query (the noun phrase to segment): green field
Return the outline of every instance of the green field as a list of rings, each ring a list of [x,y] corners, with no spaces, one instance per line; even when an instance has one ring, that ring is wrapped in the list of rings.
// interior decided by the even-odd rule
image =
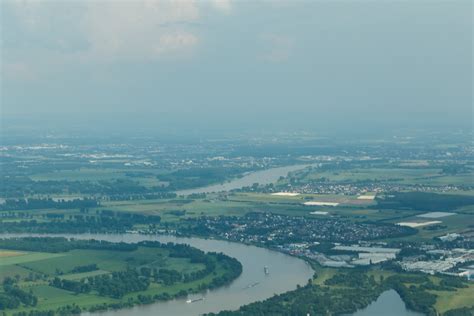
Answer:
[[[375,221],[395,223],[404,220],[410,220],[422,211],[416,210],[376,209],[377,202],[369,200],[358,200],[356,195],[328,194],[302,194],[294,197],[276,196],[266,193],[230,193],[225,195],[209,194],[205,198],[189,199],[184,198],[144,200],[102,201],[98,210],[104,209],[108,210],[161,216],[162,222],[176,222],[184,218],[225,215],[240,216],[248,212],[258,211],[269,212],[293,216],[304,216],[324,218],[324,215],[310,215],[311,210],[328,212],[328,216],[340,217],[355,221]],[[294,177],[301,184],[324,178],[331,183],[354,183],[361,181],[407,184],[421,184],[439,186],[450,184],[456,185],[461,184],[468,185],[473,183],[474,173],[472,168],[455,175],[442,174],[442,168],[426,160],[403,160],[396,163],[375,163],[370,167],[356,167],[347,169],[333,169],[329,170],[317,168],[306,169],[293,172],[286,178],[279,181],[276,186],[284,186]],[[132,167],[128,168],[117,166],[113,168],[86,168],[40,173],[30,176],[36,181],[59,180],[78,181],[98,181],[118,179],[127,179],[135,181],[149,188],[162,184],[157,177],[165,171],[151,168]],[[429,239],[437,235],[466,228],[466,223],[473,220],[468,215],[474,215],[474,205],[467,205],[455,210],[461,215],[441,221],[449,227],[437,232],[420,229],[419,237]],[[35,220],[39,222],[46,220],[41,216],[48,213],[65,213],[61,210],[50,209],[34,211]],[[302,206],[305,201],[335,202],[340,203],[337,207],[319,206]],[[449,194],[474,196],[474,192],[457,190]],[[79,214],[78,210],[70,209],[66,214],[73,216]],[[2,222],[18,221],[19,218],[2,218]]]
[[[80,249],[73,249],[63,252],[52,253],[28,251],[15,251],[10,245],[8,250],[0,250],[5,255],[0,262],[0,280],[4,281],[12,278],[19,289],[37,297],[39,303],[34,307],[23,305],[5,311],[7,316],[22,311],[28,312],[32,310],[53,310],[74,304],[85,310],[100,305],[121,304],[133,302],[136,304],[140,300],[139,296],[147,296],[166,295],[170,298],[179,294],[196,292],[215,282],[215,279],[228,274],[230,269],[225,261],[218,260],[214,255],[205,255],[211,260],[215,262],[215,267],[212,271],[208,272],[204,263],[196,262],[187,257],[171,256],[169,248],[165,248],[154,246],[139,246],[132,250]],[[168,284],[152,278],[148,287],[143,290],[129,292],[121,297],[101,295],[95,290],[84,292],[65,289],[51,283],[54,278],[78,284],[88,283],[90,278],[96,278],[126,271],[140,271],[145,268],[154,271],[174,271],[183,276],[195,273],[204,273],[202,277],[192,280],[181,279]],[[78,271],[77,269],[90,266],[91,264],[95,265],[92,271]],[[0,287],[0,296],[7,289]]]
[[[26,265],[29,263],[41,261],[50,260],[64,256],[63,254],[42,253],[40,252],[31,252],[23,255],[10,257],[2,258],[0,262],[0,266],[21,265]],[[6,269],[8,268],[3,268]],[[1,271],[0,274],[1,276]]]
[[[437,301],[435,307],[437,311],[443,313],[449,310],[454,309],[465,307],[472,307],[474,304],[473,300],[474,296],[474,284],[471,283],[468,288],[463,288],[453,292],[451,291],[444,291],[432,292],[437,295]]]
[[[92,208],[88,214],[93,216],[97,210],[110,210],[118,212],[133,213],[156,216],[160,216],[162,223],[176,223],[183,219],[204,216],[242,216],[249,212],[269,212],[292,216],[304,216],[316,218],[336,217],[358,222],[365,221],[388,223],[419,221],[430,220],[416,217],[428,211],[413,209],[394,209],[377,207],[377,201],[369,200],[358,200],[356,196],[329,194],[304,194],[292,197],[282,196],[276,196],[266,193],[231,193],[224,196],[216,194],[208,194],[205,198],[189,199],[182,198],[145,200],[102,201],[100,207]],[[435,219],[441,221],[443,226],[436,230],[430,230],[425,227],[418,228],[419,234],[407,238],[422,240],[430,240],[434,237],[443,235],[452,232],[458,232],[468,229],[474,220],[474,205],[465,205],[451,211],[457,215]],[[14,212],[31,214],[38,223],[49,221],[43,215],[50,214],[63,214],[70,216],[81,215],[78,209],[63,210],[51,209],[29,211],[16,211]],[[341,203],[336,206],[306,206],[302,204],[308,201],[331,202]],[[5,217],[2,222],[19,222],[22,218],[11,218]],[[311,215],[311,211],[322,211],[329,213],[326,215]],[[464,192],[458,196],[473,196],[473,192]],[[146,228],[146,225],[140,225],[136,228]]]
[[[53,222],[49,214],[64,214],[64,221],[77,216],[99,217],[102,210],[124,213],[132,213],[161,217],[161,223],[154,228],[162,228],[169,224],[171,228],[179,227],[180,220],[206,216],[242,216],[249,212],[268,212],[291,216],[302,216],[314,218],[337,218],[357,222],[370,222],[381,223],[418,222],[436,220],[442,222],[434,229],[430,226],[417,228],[418,234],[396,238],[403,241],[432,242],[433,238],[454,232],[461,233],[472,229],[474,221],[474,205],[468,202],[454,207],[448,203],[430,203],[440,208],[432,211],[449,211],[456,215],[431,219],[417,217],[428,212],[425,208],[429,201],[417,199],[397,200],[391,206],[386,196],[399,194],[383,192],[377,194],[377,200],[359,200],[356,195],[332,194],[303,194],[296,196],[279,196],[258,192],[236,192],[223,194],[209,194],[195,198],[129,199],[115,201],[101,200],[99,207],[92,207],[85,212],[78,209],[66,209],[16,210],[2,217],[2,224],[19,223],[27,218],[42,223]],[[206,269],[202,263],[193,263],[187,258],[170,257],[169,252],[163,249],[151,249],[140,247],[132,252],[77,249],[62,253],[52,253],[27,251],[15,254],[0,251],[0,280],[10,277],[20,279],[19,286],[26,291],[31,291],[40,299],[37,309],[44,310],[53,309],[74,303],[86,309],[99,304],[119,304],[137,299],[138,295],[161,295],[166,293],[172,296],[184,290],[195,291],[212,282],[215,277],[225,274],[226,268],[218,264],[213,274],[209,274],[197,280],[166,285],[159,282],[152,282],[146,290],[128,293],[119,299],[99,295],[95,292],[77,293],[51,286],[51,279],[57,277],[63,280],[79,281],[100,276],[109,276],[129,268],[171,269],[184,274],[190,274]],[[473,171],[453,175],[443,174],[441,168],[431,167],[422,161],[405,162],[398,167],[357,168],[340,170],[305,170],[294,172],[289,177],[279,181],[277,185],[284,186],[294,178],[304,184],[324,179],[330,183],[380,182],[393,184],[426,185],[435,187],[430,197],[449,200],[447,195],[458,196],[453,199],[466,200],[474,196],[474,191],[457,190],[450,188],[448,192],[435,189],[448,185],[472,185],[474,175]],[[133,180],[148,188],[164,184],[158,178],[159,172],[140,173],[138,168],[134,176],[127,175],[125,169],[97,169],[89,168],[45,173],[30,176],[34,181],[88,181],[95,182],[122,179]],[[472,305],[471,299],[474,295],[474,285],[470,284],[468,288],[460,288],[453,291],[431,291],[436,297],[435,309],[441,313],[456,308]],[[326,286],[325,281],[346,270],[314,266],[317,277],[312,283],[319,286]],[[366,272],[381,284],[388,277],[396,273],[375,268]],[[84,266],[93,263],[97,264],[97,271],[74,272],[76,266]],[[304,206],[307,201],[340,203],[336,206]],[[130,229],[149,229],[148,222],[141,222]],[[311,215],[311,211],[324,211],[328,215]],[[434,284],[439,284],[439,277],[429,277]],[[14,311],[30,311],[29,307],[24,306]],[[31,275],[42,277],[30,281]],[[66,194],[57,196],[73,197]]]
[[[148,170],[150,169],[122,168],[123,169],[118,168],[114,169],[110,168],[78,168],[80,169],[55,171],[31,175],[30,178],[35,181],[92,181],[90,182],[107,181],[121,179],[129,179],[138,182],[139,184],[149,188],[156,186],[167,185],[167,183],[161,181],[156,177],[159,172]]]
[[[175,199],[171,200],[148,200],[130,201],[108,202],[104,202],[102,206],[104,208],[116,211],[131,212],[137,212],[149,215],[160,215],[164,221],[174,221],[179,220],[180,217],[173,215],[170,211],[182,210],[186,210],[186,217],[194,217],[204,215],[212,216],[221,215],[242,215],[251,210],[253,203],[249,202],[242,202],[229,200],[209,199],[183,200],[184,199]]]
[[[448,185],[452,185],[473,184],[474,175],[474,171],[453,175],[443,174],[439,168],[420,167],[416,168],[400,168],[385,166],[387,167],[359,168],[355,168],[347,170],[325,170],[313,169],[309,172],[306,170],[293,172],[291,176],[296,177],[301,183],[305,183],[323,178],[333,183],[344,182],[371,181],[381,181],[404,184],[421,184],[437,186]],[[279,182],[283,184],[288,183],[288,179]]]

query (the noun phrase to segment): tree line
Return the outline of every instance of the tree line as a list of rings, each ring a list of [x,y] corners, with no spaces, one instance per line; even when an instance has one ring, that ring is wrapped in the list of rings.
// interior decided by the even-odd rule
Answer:
[[[69,209],[84,208],[95,207],[99,206],[99,202],[94,199],[84,198],[86,199],[60,200],[54,200],[51,198],[27,198],[23,199],[6,199],[4,203],[0,204],[0,211],[19,210],[44,209]]]

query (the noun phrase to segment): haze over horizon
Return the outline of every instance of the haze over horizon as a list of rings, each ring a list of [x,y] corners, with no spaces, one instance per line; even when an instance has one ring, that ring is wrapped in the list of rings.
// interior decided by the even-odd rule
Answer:
[[[44,1],[7,1],[1,2],[2,39],[1,112],[3,126],[14,126],[19,122],[38,127],[80,127],[121,129],[125,132],[139,128],[176,131],[256,130],[308,129],[334,131],[348,131],[405,128],[451,128],[472,129],[472,1],[430,2],[426,1],[374,2],[359,1],[241,2],[227,0],[205,1],[68,2]]]
[[[0,0],[0,316],[46,316],[75,315],[104,316],[300,316],[314,315],[389,316],[474,316],[474,205],[473,0]]]

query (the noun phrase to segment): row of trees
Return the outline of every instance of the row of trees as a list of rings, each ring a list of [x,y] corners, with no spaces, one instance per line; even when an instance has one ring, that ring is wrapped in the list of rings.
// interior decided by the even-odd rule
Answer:
[[[402,209],[425,211],[450,211],[465,206],[474,204],[474,197],[466,195],[442,194],[423,192],[394,192],[388,193],[383,198],[377,197],[377,205],[372,207],[378,209]]]
[[[63,279],[56,277],[50,282],[50,286],[56,287],[76,293],[87,293],[94,290],[101,296],[106,296],[118,299],[122,298],[125,294],[133,292],[142,291],[146,290],[149,287],[150,283],[149,279],[141,276],[135,269],[129,269],[122,271],[114,272],[110,274],[104,274],[78,281]]]
[[[80,273],[94,271],[99,270],[98,265],[94,263],[88,265],[78,266],[74,267],[71,271],[73,273]]]
[[[13,177],[2,177],[0,183],[0,196],[4,197],[13,198],[24,197],[38,195],[61,194],[67,193],[72,194],[80,194],[96,196],[106,196],[112,199],[125,199],[138,197],[151,198],[168,198],[174,196],[167,194],[174,190],[166,186],[162,185],[147,187],[132,179],[120,179],[93,181],[48,180],[46,181],[34,181],[26,176],[15,176]],[[166,193],[161,196],[160,193]]]
[[[138,214],[134,214],[125,212],[116,212],[104,210],[93,215],[81,214],[66,216],[64,214],[48,215],[49,222],[35,220],[37,219],[16,221],[0,221],[0,230],[6,232],[21,233],[19,232],[38,233],[77,233],[92,232],[96,233],[111,232],[124,232],[133,229],[133,224],[158,224],[161,220],[160,216],[150,216]]]
[[[130,268],[125,271],[117,272],[85,278],[78,281],[56,278],[49,285],[59,288],[77,293],[87,293],[93,290],[97,291],[102,296],[107,296],[115,298],[121,298],[127,293],[146,290],[152,281],[170,286],[176,283],[182,282],[186,283],[201,279],[206,276],[215,271],[217,261],[223,267],[225,272],[221,275],[215,276],[207,286],[202,288],[215,288],[228,283],[242,273],[242,266],[236,259],[228,257],[222,254],[212,253],[201,258],[191,257],[191,261],[198,262],[205,265],[205,269],[185,274],[173,269],[158,269],[145,266],[136,269]]]
[[[122,242],[116,243],[98,240],[87,240],[69,239],[62,237],[23,237],[21,238],[16,238],[0,239],[0,248],[5,249],[47,252],[53,253],[66,252],[75,249],[113,250],[118,251],[132,251],[138,248],[138,244],[131,244]]]
[[[100,206],[99,205],[98,201],[94,199],[84,199],[62,200],[54,200],[50,198],[30,198],[26,199],[6,199],[4,203],[0,204],[0,211],[11,210],[19,210],[42,209],[76,209],[94,207]]]

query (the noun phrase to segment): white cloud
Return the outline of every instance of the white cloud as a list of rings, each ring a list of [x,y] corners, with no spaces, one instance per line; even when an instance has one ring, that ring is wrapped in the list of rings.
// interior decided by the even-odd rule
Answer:
[[[222,12],[227,14],[230,13],[230,12],[232,8],[231,0],[212,0],[211,3],[214,8]]]
[[[197,5],[194,1],[133,1],[128,2],[96,2],[88,3],[87,12],[82,22],[83,28],[90,45],[89,53],[95,58],[130,59],[143,59],[147,60],[154,59],[166,54],[186,53],[197,45],[199,41],[189,24],[198,20],[199,12]]]
[[[33,0],[11,0],[6,2],[24,41],[30,49],[38,49],[44,52],[49,51],[50,56],[57,58],[58,53],[65,55],[61,58],[65,60],[75,59],[86,62],[127,60],[132,61],[141,61],[152,60],[163,57],[178,57],[192,53],[200,42],[196,25],[200,18],[200,4],[195,0],[157,0],[113,1],[109,0],[76,2],[45,2]],[[224,9],[226,4],[218,4]],[[9,55],[14,57],[15,53]]]

